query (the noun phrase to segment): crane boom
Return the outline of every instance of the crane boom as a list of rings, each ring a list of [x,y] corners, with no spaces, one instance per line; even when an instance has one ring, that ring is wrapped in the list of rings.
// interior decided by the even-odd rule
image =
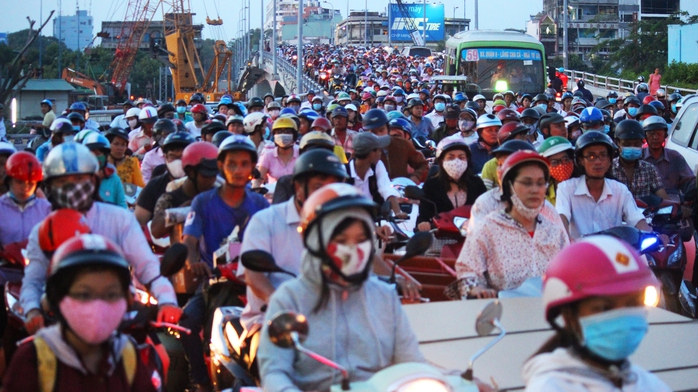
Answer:
[[[405,22],[405,26],[408,30],[414,44],[418,46],[424,46],[425,43],[423,38],[419,35],[418,30],[414,22],[414,20],[410,15],[405,4],[400,0],[396,0],[396,2]]]

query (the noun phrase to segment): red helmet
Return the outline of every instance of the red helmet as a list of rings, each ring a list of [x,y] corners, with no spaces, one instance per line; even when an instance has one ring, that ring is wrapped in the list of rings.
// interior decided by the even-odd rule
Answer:
[[[372,216],[375,215],[376,205],[372,200],[366,197],[355,187],[351,185],[343,183],[335,183],[324,186],[312,193],[304,203],[300,216],[299,232],[304,233],[319,219],[325,215],[333,211],[354,207],[358,207],[366,209]]]
[[[539,162],[544,164],[547,169],[545,175],[549,177],[549,171],[550,163],[547,158],[546,158],[536,151],[532,150],[523,150],[515,152],[508,157],[504,162],[501,167],[501,175],[502,183],[506,183],[505,179],[508,173],[515,167],[521,164],[528,162]]]
[[[492,109],[492,113],[497,114],[501,111],[507,109],[507,107],[503,105],[497,105]]]
[[[197,113],[208,114],[208,110],[206,108],[203,104],[197,104],[193,106],[191,110],[192,113]]]
[[[87,224],[84,215],[75,210],[69,209],[59,209],[48,215],[41,223],[39,227],[39,244],[42,251],[51,253],[56,251],[57,248],[67,240],[81,234],[86,234],[91,232],[90,228]]]
[[[6,176],[22,181],[33,181],[38,182],[43,179],[43,173],[41,164],[35,156],[28,152],[20,151],[22,152],[17,152],[11,155],[6,162]]]
[[[543,302],[545,306],[547,320],[553,320],[559,313],[559,307],[568,304],[593,296],[611,296],[627,294],[643,290],[650,286],[658,287],[659,283],[647,264],[634,249],[624,242],[614,237],[603,235],[594,235],[577,241],[561,250],[550,263],[544,276],[543,291]]]
[[[507,108],[497,111],[497,116],[502,122],[503,123],[506,121],[514,121],[519,122],[520,118],[519,114],[514,110]],[[501,106],[503,105],[497,105],[499,106],[497,107]]]
[[[656,100],[653,96],[649,95],[647,95],[647,96],[643,98],[643,104],[649,104],[651,102]]]
[[[212,162],[216,168],[216,162],[218,155],[218,150],[216,146],[209,142],[199,141],[189,145],[183,150],[182,159],[182,165],[185,170],[189,166],[196,167],[201,164],[206,164],[207,167]]]
[[[501,144],[506,141],[511,139],[517,135],[528,132],[529,128],[517,121],[518,122],[512,122],[505,124],[498,130],[497,134],[498,142]]]
[[[332,128],[332,126],[328,119],[324,117],[320,117],[316,119],[315,119],[311,125],[311,130],[315,130],[315,128],[319,128],[323,132],[329,132]]]

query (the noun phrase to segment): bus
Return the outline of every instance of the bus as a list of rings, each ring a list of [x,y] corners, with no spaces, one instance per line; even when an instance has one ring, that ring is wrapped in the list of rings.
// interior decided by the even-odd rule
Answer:
[[[497,93],[508,91],[528,93],[533,95],[544,92],[547,85],[545,57],[543,44],[533,37],[523,33],[512,31],[478,30],[460,32],[446,41],[446,52],[445,79],[450,80],[454,83],[458,80],[459,87],[454,87],[459,91],[463,91],[471,98],[477,94],[483,94],[489,101]]]

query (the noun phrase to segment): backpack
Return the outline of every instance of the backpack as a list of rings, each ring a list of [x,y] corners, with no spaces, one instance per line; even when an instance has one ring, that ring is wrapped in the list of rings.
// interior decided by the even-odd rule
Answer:
[[[33,342],[36,348],[39,383],[41,392],[52,392],[55,386],[56,376],[58,364],[57,359],[54,353],[43,338],[35,335]],[[128,340],[122,353],[122,360],[127,380],[129,386],[133,385],[134,380],[137,367],[137,355],[135,346]]]
[[[378,189],[376,173],[376,165],[372,164],[370,167],[373,173],[368,179],[370,193],[373,200],[376,203],[380,206],[385,202]],[[351,175],[350,162],[346,163],[345,166],[348,174]],[[355,182],[353,178],[350,177],[346,182],[349,184],[354,185]]]

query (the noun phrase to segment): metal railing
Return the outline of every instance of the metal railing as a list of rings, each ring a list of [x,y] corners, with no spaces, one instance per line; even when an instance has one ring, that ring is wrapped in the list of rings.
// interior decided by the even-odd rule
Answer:
[[[615,91],[622,94],[627,92],[634,93],[634,90],[638,83],[636,80],[630,80],[607,76],[572,70],[564,70],[573,85],[580,79],[584,80],[586,85],[611,91]],[[669,94],[677,92],[683,95],[693,94],[698,92],[698,90],[682,88],[669,85],[662,85],[661,88],[665,89],[666,93]]]
[[[296,88],[296,75],[297,67],[282,57],[277,55],[277,70],[281,73],[286,74],[280,77],[285,81],[284,85],[291,91],[295,91],[296,94],[300,94],[312,89],[316,91],[324,89],[321,85],[304,73],[302,75],[300,89]],[[263,62],[271,65],[273,61],[273,55],[269,52],[263,51],[262,56]]]

